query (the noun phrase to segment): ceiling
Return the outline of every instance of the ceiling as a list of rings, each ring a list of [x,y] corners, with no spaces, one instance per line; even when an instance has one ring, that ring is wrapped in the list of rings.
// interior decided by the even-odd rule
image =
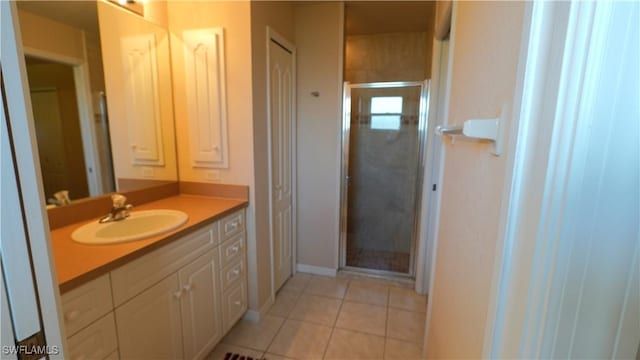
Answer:
[[[423,32],[434,28],[435,1],[347,1],[345,7],[345,31],[346,35],[366,35],[388,33],[415,32]]]
[[[96,1],[90,1],[86,0],[80,1],[58,1],[26,0],[20,0],[17,3],[19,9],[26,11],[78,28],[91,32],[98,32],[98,21]]]

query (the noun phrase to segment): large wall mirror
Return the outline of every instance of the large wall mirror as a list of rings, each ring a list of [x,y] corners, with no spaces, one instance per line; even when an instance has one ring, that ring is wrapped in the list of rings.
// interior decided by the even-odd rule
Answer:
[[[149,22],[141,16],[113,4],[101,1],[19,1],[18,8],[44,188],[46,200],[59,206],[62,202],[54,194],[67,191],[71,201],[112,192],[139,189],[177,180],[177,175],[168,30]]]

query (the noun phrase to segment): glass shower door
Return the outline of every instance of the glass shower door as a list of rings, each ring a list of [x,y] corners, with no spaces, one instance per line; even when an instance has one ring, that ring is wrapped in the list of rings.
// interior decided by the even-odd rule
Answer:
[[[345,254],[343,262],[346,267],[413,275],[413,257],[416,229],[416,203],[419,193],[422,128],[421,111],[424,107],[421,83],[387,84],[349,84],[351,97],[349,126],[345,126],[348,138],[345,160],[346,182],[343,202],[346,224],[343,228],[346,243],[343,247]]]

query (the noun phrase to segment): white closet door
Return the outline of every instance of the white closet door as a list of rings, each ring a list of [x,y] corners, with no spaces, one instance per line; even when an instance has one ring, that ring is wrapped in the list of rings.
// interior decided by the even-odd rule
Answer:
[[[292,202],[293,198],[292,187],[292,140],[293,80],[293,54],[272,39],[269,43],[269,58],[270,84],[268,96],[270,108],[269,118],[270,124],[270,145],[272,225],[272,231],[274,258],[274,288],[278,290],[291,275],[292,271]]]

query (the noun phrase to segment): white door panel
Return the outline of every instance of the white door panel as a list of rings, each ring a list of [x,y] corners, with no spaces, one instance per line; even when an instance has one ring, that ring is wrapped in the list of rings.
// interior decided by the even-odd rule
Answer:
[[[269,90],[270,120],[270,143],[271,193],[272,233],[274,257],[274,286],[276,290],[281,287],[291,274],[292,270],[292,202],[293,198],[292,185],[292,124],[293,96],[293,54],[272,40],[269,42],[270,86]]]

